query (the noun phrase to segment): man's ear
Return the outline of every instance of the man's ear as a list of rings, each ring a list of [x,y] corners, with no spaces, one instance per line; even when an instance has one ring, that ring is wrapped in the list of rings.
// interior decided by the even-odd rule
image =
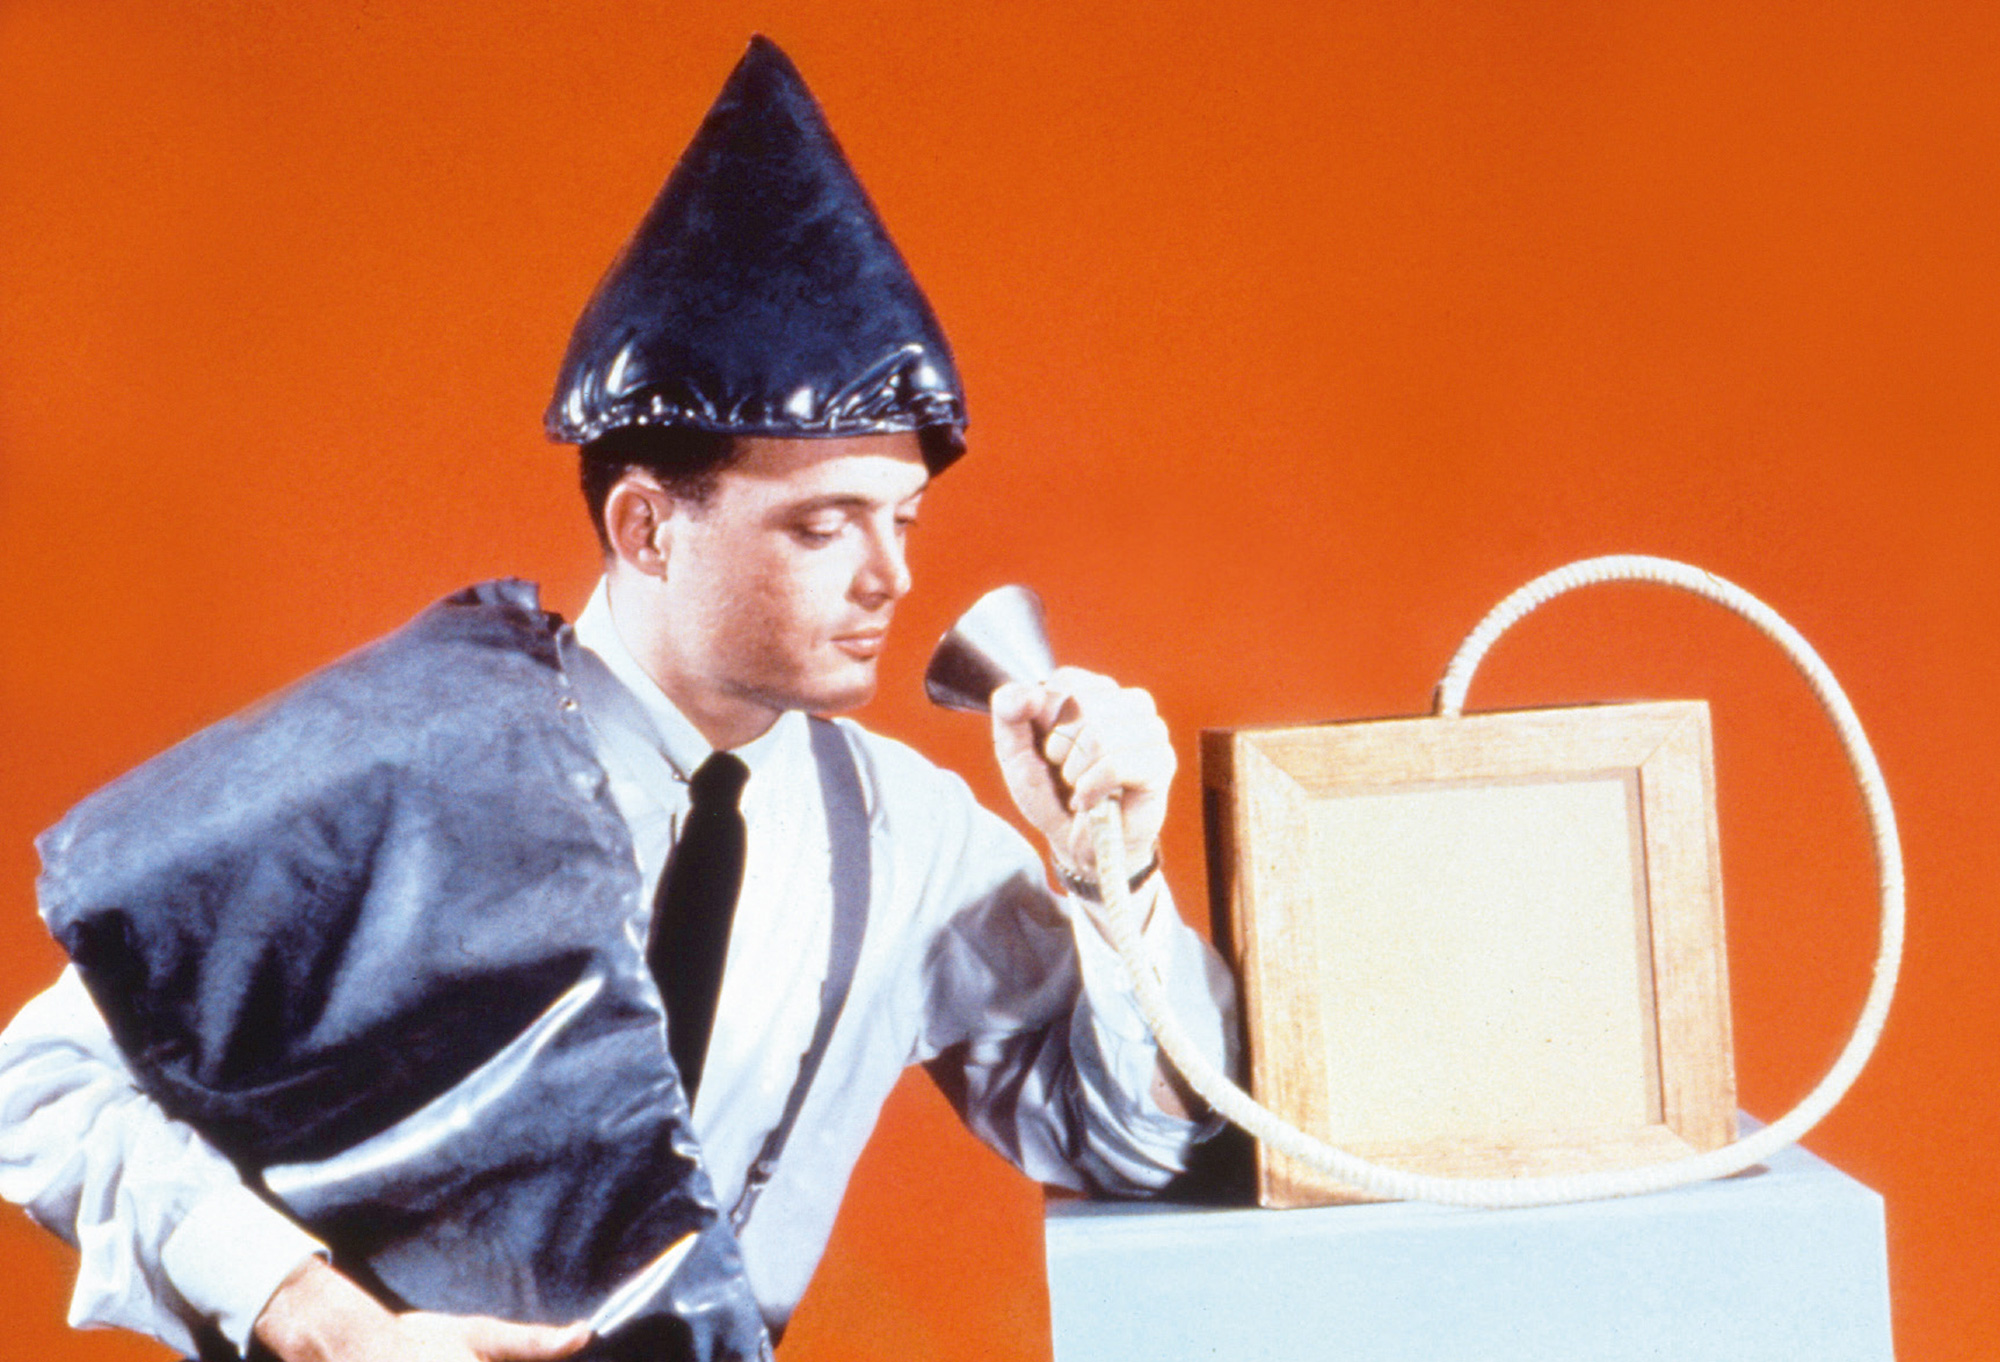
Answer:
[[[605,506],[606,531],[613,557],[644,575],[665,578],[671,543],[670,523],[675,498],[650,475],[634,470],[623,475],[607,495]]]

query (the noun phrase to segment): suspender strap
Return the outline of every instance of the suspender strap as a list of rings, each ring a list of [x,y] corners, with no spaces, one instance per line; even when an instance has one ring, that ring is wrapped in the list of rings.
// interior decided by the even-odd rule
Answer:
[[[819,1019],[778,1123],[766,1137],[747,1174],[743,1191],[730,1214],[731,1228],[740,1235],[759,1196],[772,1179],[792,1129],[808,1095],[850,991],[865,935],[871,887],[869,819],[858,769],[847,738],[833,721],[815,718],[810,721],[810,737],[820,779],[831,857],[832,918],[827,972],[822,986]]]

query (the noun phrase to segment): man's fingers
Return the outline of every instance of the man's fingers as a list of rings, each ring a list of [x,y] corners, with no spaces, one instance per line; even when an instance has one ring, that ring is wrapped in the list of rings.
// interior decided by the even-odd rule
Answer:
[[[1074,787],[1077,775],[1089,764],[1107,753],[1127,752],[1152,741],[1166,742],[1165,724],[1160,723],[1151,697],[1146,691],[1122,689],[1107,678],[1077,669],[1066,668],[1059,671],[1054,683],[1067,687],[1043,741],[1043,755],[1061,772],[1066,783]]]
[[[1058,694],[1073,696],[1107,693],[1120,690],[1118,683],[1111,678],[1079,667],[1065,666],[1057,669],[1047,684]]]
[[[1081,764],[1077,770],[1065,770],[1064,779],[1071,789],[1070,807],[1073,813],[1080,814],[1094,807],[1105,799],[1122,793],[1126,784],[1116,766],[1102,758]]]
[[[1172,767],[1157,760],[1151,750],[1125,754],[1081,753],[1063,768],[1063,781],[1071,789],[1071,812],[1081,813],[1105,799],[1133,790],[1158,788],[1171,778]]]
[[[1006,682],[994,690],[989,700],[989,708],[996,721],[1011,724],[1025,722],[1030,718],[1035,699],[1034,688],[1019,682]]]
[[[1023,752],[1035,752],[1034,724],[1035,696],[1032,688],[1016,683],[1007,683],[994,692],[990,703],[991,722],[996,755],[1004,767]]]
[[[1049,729],[1042,745],[1042,755],[1052,767],[1060,770],[1077,752],[1081,726],[1078,721],[1071,720],[1060,723]]]
[[[471,1316],[460,1319],[466,1345],[485,1362],[550,1362],[573,1355],[589,1342],[592,1335],[588,1325],[580,1322],[566,1326],[520,1324],[484,1316]]]
[[[1163,785],[1172,778],[1176,762],[1164,721],[1150,710],[1132,712],[1116,724],[1080,727],[1069,740],[1058,765],[1062,779],[1072,792],[1071,810],[1081,811],[1105,796],[1129,788]],[[1055,750],[1049,750],[1050,760],[1056,760]]]
[[[996,754],[1018,807],[1049,839],[1059,857],[1088,872],[1092,859],[1078,815],[1113,796],[1124,800],[1128,841],[1141,852],[1156,840],[1168,790],[1177,764],[1166,725],[1146,691],[1122,688],[1108,678],[1076,668],[1063,668],[1045,682],[1006,684],[995,691],[991,704]]]
[[[1045,684],[1009,682],[996,689],[991,699],[990,708],[997,731],[1001,726],[1029,734],[1029,746],[1033,745],[1033,735],[1044,734],[1060,722],[1074,716],[1065,712],[1070,703],[1066,693],[1050,690]]]

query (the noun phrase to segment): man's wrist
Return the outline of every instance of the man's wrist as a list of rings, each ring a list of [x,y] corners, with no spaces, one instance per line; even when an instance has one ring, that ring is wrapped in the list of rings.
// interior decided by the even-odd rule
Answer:
[[[320,1362],[341,1357],[353,1340],[392,1319],[388,1311],[327,1261],[314,1256],[299,1265],[284,1279],[256,1321],[254,1335],[262,1345],[283,1362]]]
[[[1053,868],[1057,879],[1067,892],[1090,903],[1102,905],[1103,899],[1099,881],[1065,864],[1061,859],[1052,857]],[[1127,882],[1128,892],[1136,895],[1161,868],[1160,849],[1155,845],[1148,860]]]

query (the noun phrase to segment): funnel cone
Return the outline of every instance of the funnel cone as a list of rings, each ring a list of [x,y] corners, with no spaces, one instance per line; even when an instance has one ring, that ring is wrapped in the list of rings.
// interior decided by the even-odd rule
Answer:
[[[982,713],[989,711],[992,692],[1007,681],[1044,681],[1056,670],[1046,633],[1043,605],[1036,593],[1023,586],[1002,586],[980,598],[941,639],[934,650],[924,677],[926,694],[935,703],[944,707]]]

